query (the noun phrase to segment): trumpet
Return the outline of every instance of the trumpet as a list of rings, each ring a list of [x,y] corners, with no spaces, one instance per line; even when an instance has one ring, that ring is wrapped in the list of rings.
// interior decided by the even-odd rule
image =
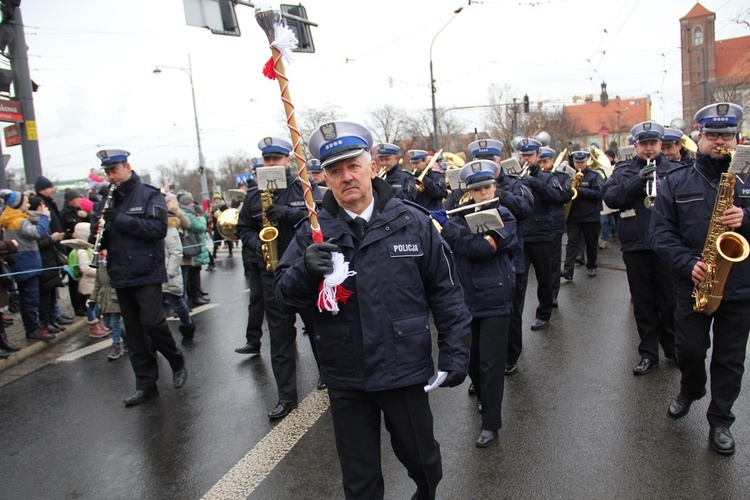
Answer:
[[[443,151],[442,147],[432,158],[428,164],[425,168],[416,179],[417,190],[420,192],[424,192],[424,187],[423,182],[424,178],[428,172],[434,165],[439,158]]]
[[[528,162],[524,162],[523,168],[522,169],[518,175],[518,178],[521,179],[526,175],[527,175],[530,169],[530,166]]]
[[[557,157],[554,162],[551,170],[554,172],[558,171],[558,169],[563,162],[564,158],[566,158],[568,153],[568,148],[565,148]]]
[[[92,251],[93,255],[89,266],[95,268],[99,268],[99,254],[101,243],[105,230],[105,226],[103,216],[100,216],[99,225],[93,250]],[[113,195],[117,188],[115,184],[111,183],[106,196],[106,200],[103,206],[102,213],[103,215],[104,210],[111,207],[113,203]]]
[[[653,178],[648,180],[645,187],[646,197],[643,201],[645,208],[652,210],[654,205],[657,194],[657,187],[658,177],[656,172],[654,169]],[[655,166],[655,160],[647,159],[647,166]]]
[[[377,176],[382,179],[385,180],[387,175],[387,170],[385,166],[384,166],[379,169]]]

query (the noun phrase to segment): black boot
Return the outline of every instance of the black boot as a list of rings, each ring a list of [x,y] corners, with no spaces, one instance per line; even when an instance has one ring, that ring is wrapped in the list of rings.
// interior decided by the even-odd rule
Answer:
[[[7,359],[10,355],[9,353],[1,349],[0,350],[0,359]]]
[[[16,352],[20,350],[20,348],[14,345],[7,339],[7,334],[3,329],[0,333],[0,348],[6,351],[11,352]]]
[[[183,337],[181,344],[184,345],[191,343],[193,340],[196,327],[194,323],[187,325],[179,325],[179,330]]]

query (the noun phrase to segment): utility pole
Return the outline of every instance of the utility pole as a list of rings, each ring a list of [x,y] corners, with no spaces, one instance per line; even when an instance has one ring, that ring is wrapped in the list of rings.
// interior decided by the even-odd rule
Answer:
[[[24,161],[24,168],[26,183],[32,185],[37,177],[42,174],[41,160],[40,156],[32,92],[32,85],[30,75],[25,37],[21,12],[18,6],[10,8],[6,5],[3,10],[4,18],[7,14],[7,18],[2,21],[10,27],[11,39],[8,44],[9,50],[9,56],[13,73],[13,81],[15,97],[21,104],[24,125],[20,127],[22,152]]]
[[[513,108],[512,106],[513,112],[513,134],[514,138],[518,134],[517,129],[517,113],[518,109],[517,104],[517,99],[513,97]]]

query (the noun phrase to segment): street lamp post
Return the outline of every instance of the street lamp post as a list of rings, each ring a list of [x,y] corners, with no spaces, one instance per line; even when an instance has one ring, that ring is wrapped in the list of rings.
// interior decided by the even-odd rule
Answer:
[[[152,72],[156,74],[161,73],[161,68],[176,69],[183,71],[188,75],[190,83],[194,116],[195,129],[198,149],[198,161],[201,185],[201,196],[204,208],[210,202],[203,156],[197,110],[192,72],[192,68],[190,54],[188,54],[188,68],[168,66],[157,66]]]
[[[454,11],[453,16],[446,23],[436,34],[433,38],[430,47],[430,68],[431,90],[432,107],[433,129],[433,149],[437,152],[439,147],[438,140],[438,132],[437,117],[435,95],[436,92],[435,81],[433,74],[433,69],[432,52],[435,40],[437,37],[463,9],[463,6]]]

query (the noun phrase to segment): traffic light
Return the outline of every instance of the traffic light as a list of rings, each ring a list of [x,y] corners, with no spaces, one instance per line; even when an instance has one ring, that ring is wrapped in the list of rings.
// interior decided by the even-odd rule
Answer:
[[[529,113],[529,96],[527,95],[525,95],[523,99],[523,109],[524,113]]]
[[[315,49],[309,24],[297,20],[284,17],[287,26],[294,32],[298,42],[298,45],[294,52],[299,52],[314,53]],[[300,4],[296,5],[281,4],[280,8],[282,12],[307,20],[306,8]]]

